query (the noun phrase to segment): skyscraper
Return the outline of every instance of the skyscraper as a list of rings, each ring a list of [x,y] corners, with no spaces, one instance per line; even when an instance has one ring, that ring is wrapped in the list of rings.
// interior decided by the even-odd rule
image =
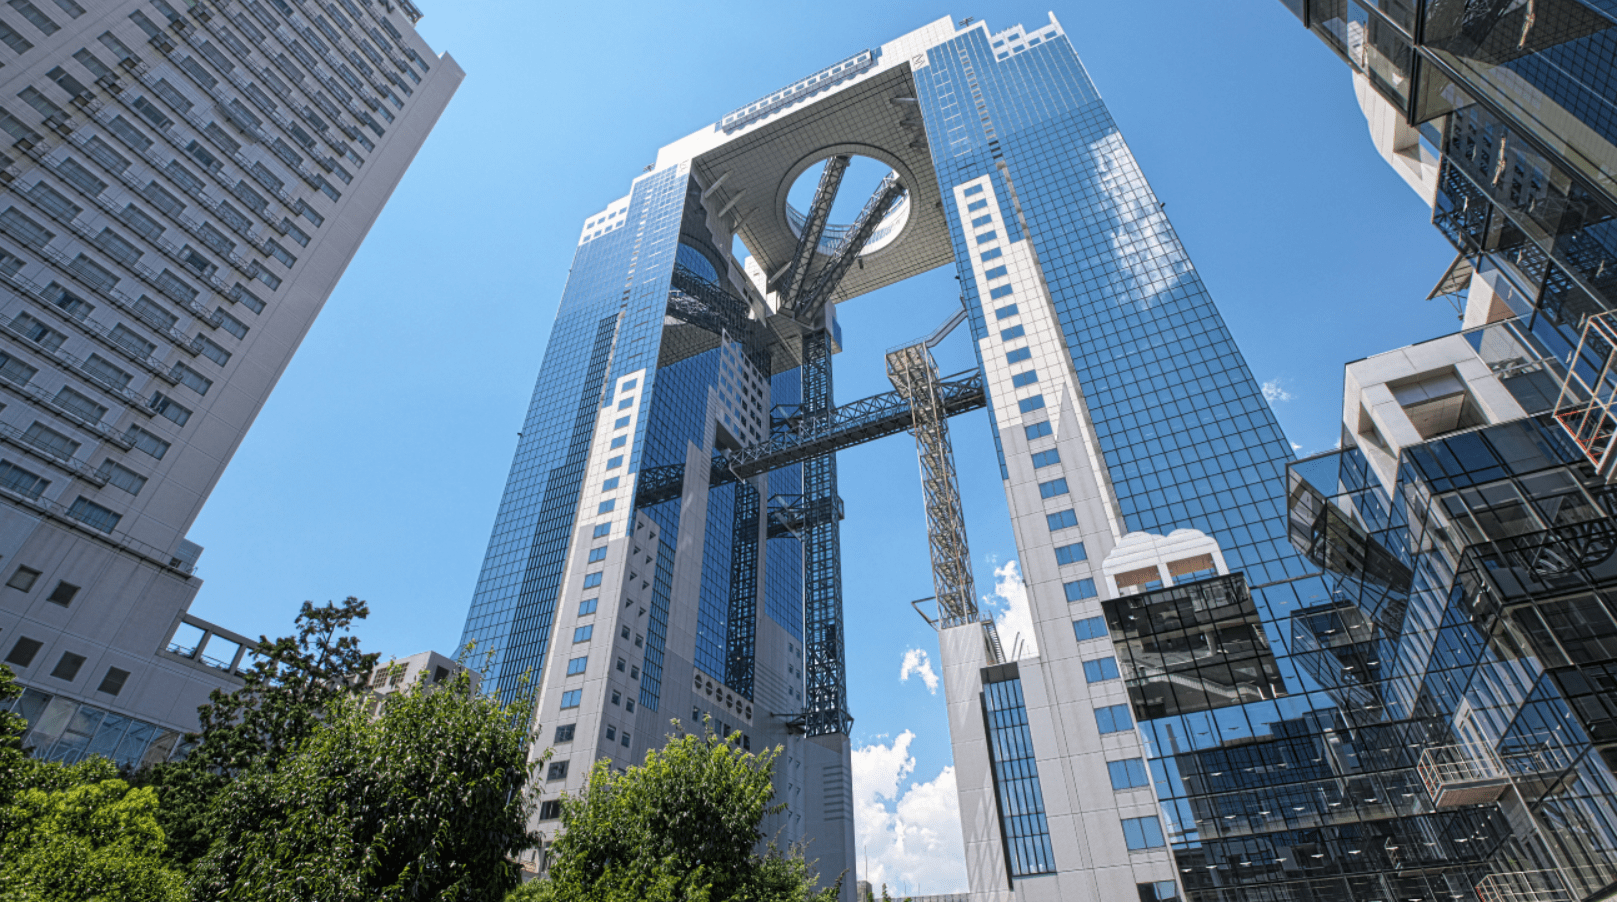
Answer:
[[[557,750],[545,774],[547,790],[577,789],[595,759],[629,763],[663,741],[671,717],[711,720],[747,745],[785,745],[777,793],[788,809],[768,830],[786,840],[809,838],[822,876],[853,868],[848,737],[852,709],[844,676],[835,449],[913,428],[921,439],[940,595],[949,597],[940,632],[972,891],[982,898],[1175,900],[1184,868],[1233,868],[1198,817],[1216,757],[1237,754],[1262,765],[1289,803],[1248,819],[1247,837],[1294,831],[1302,814],[1334,829],[1396,815],[1396,808],[1338,811],[1341,779],[1317,763],[1326,730],[1347,718],[1338,701],[1312,689],[1287,650],[1284,618],[1327,593],[1321,577],[1285,541],[1282,469],[1291,452],[1218,314],[1058,22],[1032,30],[942,21],[818,71],[665,148],[625,195],[586,219],[463,635],[494,654],[486,683],[507,694],[537,689],[542,740]],[[831,357],[841,345],[834,306],[953,260],[981,370],[939,379],[922,344],[889,359],[896,392],[841,405],[833,401]],[[989,406],[1033,607],[1036,634],[1009,654],[976,612],[942,418]],[[853,156],[871,157],[892,170],[851,223],[826,222]],[[805,172],[815,188],[805,210],[787,202]],[[1321,897],[1347,886],[1342,876],[1313,871],[1325,879]],[[1301,839],[1276,841],[1303,866]],[[555,829],[553,802],[540,810],[540,828]]]
[[[414,31],[421,14],[409,0],[178,0],[12,1],[0,14],[0,127],[9,138],[0,152],[0,550],[0,653],[28,690],[17,704],[32,726],[24,741],[40,755],[65,760],[96,752],[131,764],[170,756],[211,688],[231,686],[247,640],[186,613],[202,581],[193,574],[202,549],[186,539],[187,530],[354,254],[464,76],[452,57],[434,54]]]

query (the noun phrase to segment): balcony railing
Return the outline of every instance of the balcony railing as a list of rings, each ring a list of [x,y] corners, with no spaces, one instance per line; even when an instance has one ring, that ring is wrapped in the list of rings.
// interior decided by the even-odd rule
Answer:
[[[1583,866],[1572,868],[1494,873],[1487,876],[1475,888],[1481,902],[1580,902],[1610,885],[1617,873],[1612,868]]]
[[[1617,481],[1617,413],[1617,326],[1609,312],[1587,318],[1577,349],[1570,360],[1554,412],[1556,419],[1596,469],[1608,482]]]
[[[1427,749],[1422,755],[1417,770],[1436,808],[1447,808],[1496,802],[1513,786],[1530,797],[1550,785],[1574,766],[1577,756],[1556,733],[1512,738],[1497,749],[1481,742],[1470,742]]]

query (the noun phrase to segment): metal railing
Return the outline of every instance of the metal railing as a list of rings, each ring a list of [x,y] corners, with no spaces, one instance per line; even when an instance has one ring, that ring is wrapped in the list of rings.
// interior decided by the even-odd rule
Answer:
[[[1617,312],[1608,312],[1588,317],[1578,344],[1570,360],[1554,412],[1555,418],[1601,475],[1609,482],[1617,478],[1617,403],[1617,320],[1612,319]],[[1584,371],[1590,372],[1590,378],[1585,378]]]
[[[1529,784],[1557,777],[1574,767],[1578,757],[1555,732],[1507,738],[1497,749],[1482,742],[1469,742],[1430,748],[1422,753],[1416,769],[1436,807],[1443,808],[1497,801],[1507,790],[1519,783]]]

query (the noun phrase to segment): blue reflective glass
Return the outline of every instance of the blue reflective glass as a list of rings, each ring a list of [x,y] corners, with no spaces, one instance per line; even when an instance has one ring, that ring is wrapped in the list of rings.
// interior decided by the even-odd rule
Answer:
[[[1025,337],[1025,327],[1021,325],[1016,325],[1000,331],[1000,340],[1007,341]]]
[[[605,537],[610,535],[611,528],[610,524],[599,524],[593,528],[592,538],[598,538]]]
[[[581,699],[581,690],[576,689],[563,692],[561,697],[560,706],[563,709],[569,709],[578,707]]]
[[[607,555],[608,549],[604,546],[591,549],[588,555],[587,562],[591,563],[604,561]]]
[[[586,655],[569,660],[566,672],[568,676],[583,674],[586,670],[588,658]]]
[[[1040,483],[1039,487],[1041,498],[1046,499],[1063,495],[1068,493],[1068,486],[1065,478],[1059,478],[1051,481]]]
[[[1041,422],[1028,425],[1024,427],[1025,435],[1028,440],[1031,440],[1051,435],[1052,431],[1049,421],[1041,421]]]
[[[1105,734],[1127,731],[1133,727],[1132,716],[1127,705],[1115,705],[1095,709],[1094,713],[1100,733]]]
[[[989,293],[991,299],[995,300],[1009,296],[1014,293],[1014,288],[1010,285],[1003,285],[991,289]]]
[[[1060,458],[1058,450],[1052,448],[1044,451],[1036,452],[1032,454],[1032,461],[1035,469],[1055,465],[1060,463]]]
[[[1055,865],[1035,754],[1020,678],[984,683],[983,693],[988,726],[989,752],[994,764],[993,770],[1001,827],[1006,842],[1007,864],[1014,877],[1054,872]]]
[[[1086,679],[1086,682],[1092,683],[1118,679],[1119,673],[1116,658],[1102,658],[1083,662]]]
[[[1109,638],[1109,632],[1102,617],[1093,617],[1080,620],[1074,622],[1074,628],[1077,640],[1083,641]]]
[[[972,220],[973,227],[979,227],[989,225],[992,221],[992,217],[988,215],[983,215]]]
[[[984,251],[980,256],[980,260],[985,262],[1003,257],[1003,249],[997,247]]]
[[[1020,348],[1007,352],[1006,357],[1007,362],[1013,364],[1031,359],[1031,350],[1027,348]]]
[[[1131,851],[1159,848],[1165,845],[1160,823],[1156,816],[1149,817],[1124,819],[1122,823],[1127,848]]]
[[[598,598],[589,598],[581,601],[578,610],[578,617],[586,616],[594,614],[597,610],[598,602]]]
[[[976,240],[979,244],[998,239],[997,233],[992,231],[976,234]]]
[[[1018,400],[1018,405],[1021,413],[1028,413],[1045,408],[1045,399],[1041,394]]]
[[[984,278],[991,280],[1004,277],[1008,274],[1008,270],[1006,266],[999,266],[988,269],[984,274]]]
[[[1094,580],[1089,578],[1063,583],[1066,600],[1070,603],[1093,598],[1097,596]]]
[[[1047,524],[1051,532],[1077,526],[1078,522],[1074,510],[1069,509],[1058,512],[1047,514]]]
[[[1002,319],[1019,314],[1019,309],[1017,304],[1011,304],[997,308],[995,315],[996,319]]]
[[[594,626],[593,624],[576,627],[572,641],[576,644],[589,641],[592,637]]]
[[[1032,370],[1013,375],[1012,380],[1013,387],[1023,387],[1038,382],[1038,375],[1036,370]]]
[[[1112,787],[1115,792],[1147,786],[1149,782],[1144,761],[1138,757],[1120,760],[1108,761],[1108,768]]]
[[[1087,555],[1083,542],[1079,542],[1055,547],[1055,553],[1058,564],[1064,565],[1086,561]]]
[[[604,575],[600,572],[595,572],[586,575],[583,584],[583,588],[592,588],[600,586]]]
[[[602,491],[610,491],[618,488],[620,481],[620,477],[613,477],[604,481],[602,487]]]

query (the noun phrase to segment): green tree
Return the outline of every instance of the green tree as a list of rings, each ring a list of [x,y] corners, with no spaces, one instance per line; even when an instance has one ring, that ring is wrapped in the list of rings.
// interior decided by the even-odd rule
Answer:
[[[563,801],[561,834],[549,850],[549,878],[525,885],[515,898],[545,902],[827,902],[836,898],[836,888],[812,894],[813,877],[799,850],[754,852],[764,836],[758,829],[765,815],[779,809],[769,803],[773,795],[772,775],[779,748],[756,755],[738,749],[739,733],[730,742],[709,732],[706,736],[685,735],[648,754],[645,763],[616,774],[606,762],[597,763],[581,796]]]
[[[98,774],[107,778],[53,791],[29,787],[16,794],[5,814],[11,828],[0,836],[0,898],[12,902],[79,902],[102,899],[123,902],[183,902],[186,898],[182,876],[164,864],[164,837],[155,817],[156,793],[149,789],[131,789],[124,781],[109,778],[116,770],[103,759],[93,759],[73,769],[57,768],[57,775],[72,779]]]
[[[229,785],[212,806],[205,825],[213,843],[194,868],[192,891],[198,900],[251,900],[255,902],[390,902],[394,900],[454,900],[458,902],[497,902],[518,884],[518,868],[508,860],[538,842],[527,826],[532,809],[525,790],[534,765],[528,763],[530,708],[525,704],[507,706],[474,692],[465,672],[433,688],[420,682],[395,698],[373,719],[358,698],[332,698],[304,741],[277,762],[254,765]]]
[[[214,801],[236,777],[252,766],[273,770],[317,726],[332,701],[363,689],[363,677],[375,668],[379,655],[363,653],[351,627],[370,613],[365,602],[351,596],[340,604],[305,602],[294,624],[295,635],[272,640],[263,636],[252,650],[253,664],[242,672],[243,685],[231,693],[215,690],[200,711],[201,732],[187,738],[197,744],[185,761],[155,766],[128,777],[134,785],[155,788],[160,800],[158,817],[168,839],[168,855],[175,863],[190,864],[206,852],[210,843],[203,824]]]
[[[22,784],[24,770],[28,762],[21,748],[21,738],[27,727],[25,720],[19,715],[8,712],[10,702],[21,694],[21,688],[16,684],[14,675],[7,665],[0,664],[0,810],[7,808]],[[0,820],[0,837],[4,837],[4,823]]]

